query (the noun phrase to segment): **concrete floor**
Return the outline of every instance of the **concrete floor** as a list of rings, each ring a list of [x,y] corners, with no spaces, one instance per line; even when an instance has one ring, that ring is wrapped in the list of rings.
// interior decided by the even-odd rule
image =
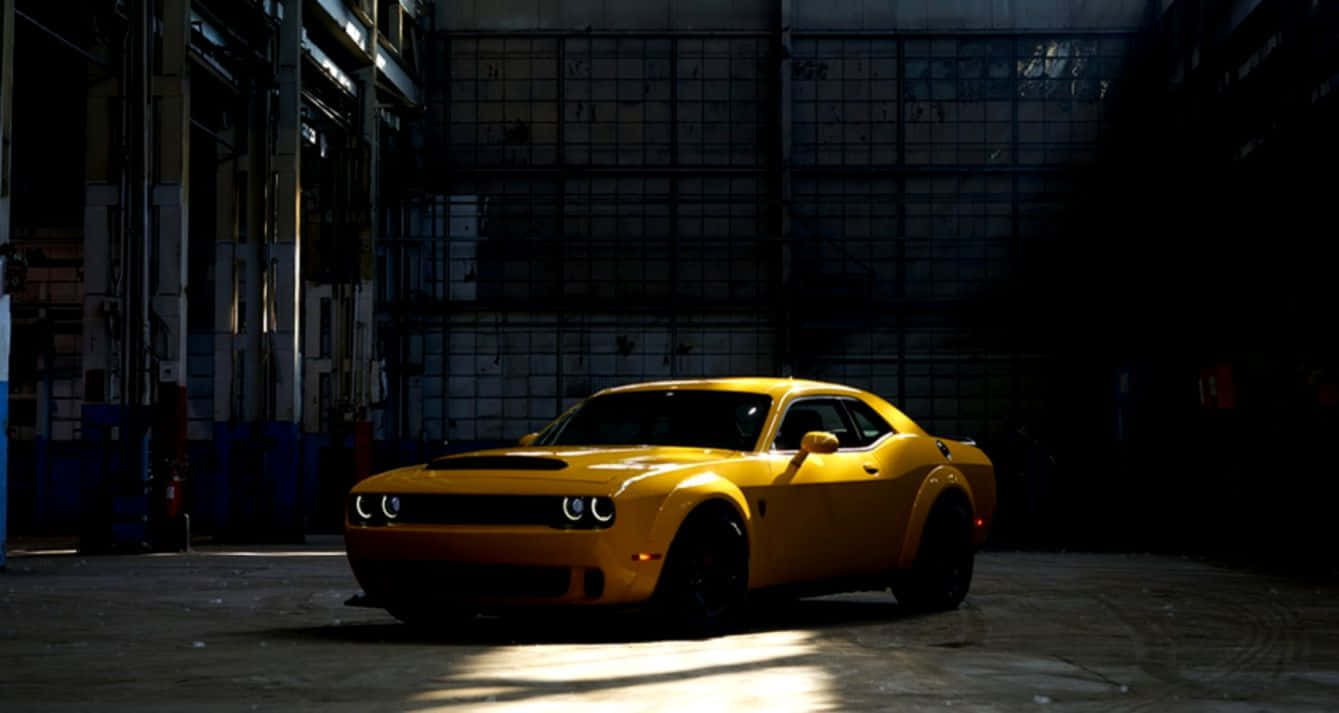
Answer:
[[[801,601],[759,614],[742,633],[705,641],[667,639],[648,632],[646,620],[624,614],[592,618],[560,615],[478,620],[458,636],[435,639],[400,625],[381,612],[341,605],[356,588],[335,538],[296,548],[206,548],[192,554],[104,557],[16,552],[0,581],[0,710],[25,710],[348,710],[625,711],[956,710],[1023,711],[1333,711],[1339,708],[1339,599],[1333,586],[1314,587],[1184,560],[1151,556],[983,553],[971,597],[956,613],[913,617],[900,612],[890,595],[860,594]]]

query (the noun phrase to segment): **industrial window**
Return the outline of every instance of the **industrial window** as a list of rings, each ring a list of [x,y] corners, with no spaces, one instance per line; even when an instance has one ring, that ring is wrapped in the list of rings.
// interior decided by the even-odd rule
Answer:
[[[450,42],[449,129],[450,161],[461,166],[545,166],[563,164],[601,166],[655,166],[672,164],[754,166],[760,164],[768,120],[766,97],[767,40],[760,38],[625,38],[453,37]]]
[[[664,38],[572,38],[565,40],[562,72],[564,133],[562,150],[565,161],[570,164],[625,165],[665,165],[671,163],[673,119],[672,94],[672,41]]]
[[[752,166],[760,164],[765,153],[763,142],[769,115],[766,100],[767,72],[767,40],[760,38],[731,38],[694,37],[676,39],[676,114],[678,161],[683,164]]]
[[[908,40],[905,47],[904,114],[907,163],[935,165],[1008,165],[1015,160],[1011,148],[1015,82],[1012,75],[1012,49],[1009,40],[939,38]]]
[[[1122,38],[1097,40],[1058,37],[1017,40],[1018,122],[1018,163],[1024,165],[1084,163],[1095,160],[1098,141],[1107,128],[1106,107],[1119,71],[1119,65],[1127,51],[1127,41]]]
[[[794,260],[806,272],[802,288],[851,299],[888,301],[897,297],[900,286],[898,279],[901,230],[898,217],[900,204],[899,181],[892,177],[796,175],[792,191],[792,226],[796,237]]]
[[[897,163],[898,90],[897,41],[885,38],[868,39],[797,38],[794,43],[791,76],[793,107],[792,130],[792,160],[795,165],[884,165]]]
[[[907,296],[922,299],[949,299],[976,296],[1006,276],[1013,228],[1012,182],[1009,176],[987,175],[920,177],[906,180],[906,222],[907,244],[904,257],[904,288]]]
[[[517,166],[556,164],[558,148],[558,40],[554,38],[499,37],[495,38],[454,38],[450,46],[449,158],[453,163],[470,166]]]

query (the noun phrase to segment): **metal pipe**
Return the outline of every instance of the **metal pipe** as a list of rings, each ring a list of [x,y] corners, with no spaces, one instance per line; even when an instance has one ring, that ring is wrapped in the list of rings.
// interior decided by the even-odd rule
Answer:
[[[234,148],[231,142],[220,136],[197,119],[191,119],[190,122],[193,127],[201,132],[232,153]],[[235,154],[230,154],[219,159],[219,163],[227,162],[235,157]]]
[[[108,71],[110,76],[109,66],[107,62],[91,54],[70,40],[61,35],[20,10],[16,8],[14,12],[15,16],[26,21],[47,35],[83,57],[88,61]]]

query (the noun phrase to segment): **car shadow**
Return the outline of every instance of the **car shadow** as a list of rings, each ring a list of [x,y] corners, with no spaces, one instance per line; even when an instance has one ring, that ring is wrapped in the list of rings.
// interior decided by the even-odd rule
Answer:
[[[671,627],[651,609],[538,609],[513,611],[497,615],[481,615],[473,619],[439,628],[406,625],[386,616],[386,621],[275,629],[258,632],[262,637],[295,640],[391,644],[446,644],[472,646],[547,644],[611,644],[702,639]],[[919,616],[899,606],[890,595],[872,595],[867,598],[845,598],[783,599],[752,603],[741,621],[722,636],[785,630],[819,630],[874,623],[883,623]]]

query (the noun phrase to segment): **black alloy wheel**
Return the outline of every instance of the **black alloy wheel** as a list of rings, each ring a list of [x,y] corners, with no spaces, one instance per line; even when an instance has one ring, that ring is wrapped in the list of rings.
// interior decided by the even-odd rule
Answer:
[[[736,517],[715,509],[693,514],[682,526],[671,547],[660,582],[658,597],[675,625],[692,635],[714,635],[726,631],[737,619],[747,594],[748,578],[748,554],[747,539],[742,526]]]
[[[893,591],[900,604],[913,611],[930,612],[956,609],[964,599],[969,590],[974,568],[974,548],[972,540],[971,517],[965,505],[956,500],[938,502],[928,519],[913,567],[895,580]]]

